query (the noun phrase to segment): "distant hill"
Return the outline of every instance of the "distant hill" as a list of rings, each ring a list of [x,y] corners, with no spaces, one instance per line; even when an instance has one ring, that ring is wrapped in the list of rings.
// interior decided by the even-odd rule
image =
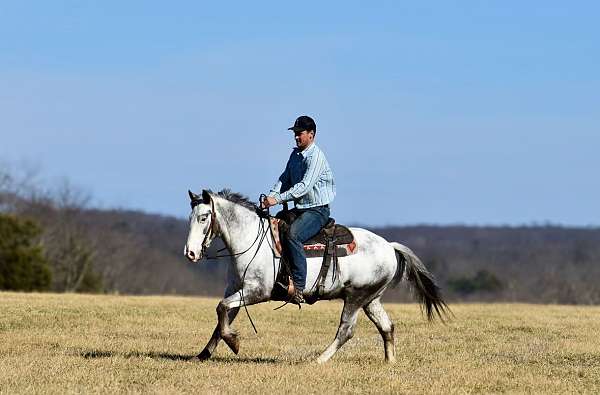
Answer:
[[[455,226],[393,226],[370,229],[388,240],[402,243],[414,250],[437,278],[444,294],[451,300],[480,301],[510,301],[577,304],[600,304],[600,228],[570,228],[557,226],[485,227]],[[99,278],[103,291],[133,294],[170,294],[221,295],[224,289],[228,258],[191,264],[182,255],[188,232],[187,220],[129,210],[103,210],[86,208],[72,198],[64,200],[33,197],[24,198],[0,192],[0,211],[14,213],[37,220],[46,232],[41,241],[56,268],[54,290],[90,291],[97,288],[85,288],[86,280]],[[410,300],[405,286],[386,291],[386,300]],[[66,281],[78,274],[81,281]],[[223,246],[218,240],[212,251]]]
[[[569,228],[554,226],[490,227],[446,226],[373,227],[371,230],[391,241],[399,241],[414,250],[438,279],[444,291],[451,299],[472,300],[491,300],[557,303],[600,303],[600,229],[594,228]],[[203,261],[198,264],[191,264],[181,255],[189,227],[186,220],[132,211],[118,211],[87,210],[82,217],[87,225],[101,241],[95,265],[105,278],[109,290],[127,293],[175,293],[209,295],[220,295],[224,289],[227,261]],[[401,287],[387,292],[387,299],[407,299],[406,291]]]
[[[576,304],[600,304],[600,228],[571,228],[556,226],[484,227],[450,226],[410,226],[377,228],[371,229],[387,239],[399,241],[414,250],[437,277],[448,295],[455,299],[470,300],[505,301]]]
[[[115,210],[106,211],[100,210],[88,210],[82,217],[86,227],[95,234],[98,242],[97,247],[100,251],[95,259],[95,267],[104,277],[106,290],[124,293],[143,294],[173,293],[203,295],[221,295],[224,289],[225,276],[228,260],[205,260],[196,264],[189,263],[183,255],[188,229],[187,221],[171,217],[133,211]],[[217,242],[218,247],[212,246],[211,251],[223,245]]]

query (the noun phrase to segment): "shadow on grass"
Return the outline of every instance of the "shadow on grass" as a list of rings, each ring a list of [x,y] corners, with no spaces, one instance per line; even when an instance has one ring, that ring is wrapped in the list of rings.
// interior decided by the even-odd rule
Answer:
[[[256,357],[224,357],[216,356],[211,358],[207,361],[202,362],[195,359],[196,355],[187,355],[174,353],[156,352],[139,352],[137,351],[124,353],[120,352],[97,350],[92,350],[88,351],[83,351],[78,354],[85,359],[94,359],[118,357],[129,358],[148,358],[164,360],[181,361],[190,361],[198,364],[211,362],[228,363],[241,363],[264,364],[274,364],[282,362],[274,358]]]

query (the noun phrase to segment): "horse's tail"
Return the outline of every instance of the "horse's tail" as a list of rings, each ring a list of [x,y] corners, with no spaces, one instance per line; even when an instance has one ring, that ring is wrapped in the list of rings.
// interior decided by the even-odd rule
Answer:
[[[435,279],[415,253],[407,247],[399,243],[390,242],[395,251],[398,263],[396,273],[394,278],[396,283],[404,279],[408,280],[411,284],[415,294],[422,307],[424,307],[428,320],[432,321],[436,313],[442,321],[452,313],[444,300],[443,300],[439,286],[436,284]]]

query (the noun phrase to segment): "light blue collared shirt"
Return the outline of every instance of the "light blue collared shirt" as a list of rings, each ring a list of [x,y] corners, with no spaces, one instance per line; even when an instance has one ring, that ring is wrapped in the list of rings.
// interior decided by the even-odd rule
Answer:
[[[290,201],[294,201],[297,208],[303,209],[330,204],[334,199],[336,192],[333,174],[323,152],[317,146],[314,142],[302,152],[297,148],[293,149],[285,169],[272,189],[269,195],[275,198],[278,203]]]

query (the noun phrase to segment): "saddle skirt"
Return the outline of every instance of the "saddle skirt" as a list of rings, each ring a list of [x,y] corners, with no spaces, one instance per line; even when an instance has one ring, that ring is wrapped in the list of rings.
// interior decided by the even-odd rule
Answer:
[[[326,241],[332,235],[336,238],[334,243],[336,250],[336,256],[342,257],[354,254],[357,250],[357,245],[354,237],[350,229],[342,225],[336,224],[332,217],[329,221],[319,232],[319,233],[304,243],[304,250],[307,258],[318,257],[323,257],[326,250]],[[282,248],[280,236],[280,225],[287,225],[284,220],[271,216],[270,221],[271,232],[273,236],[274,244],[274,252],[276,257],[280,258],[282,253]]]

